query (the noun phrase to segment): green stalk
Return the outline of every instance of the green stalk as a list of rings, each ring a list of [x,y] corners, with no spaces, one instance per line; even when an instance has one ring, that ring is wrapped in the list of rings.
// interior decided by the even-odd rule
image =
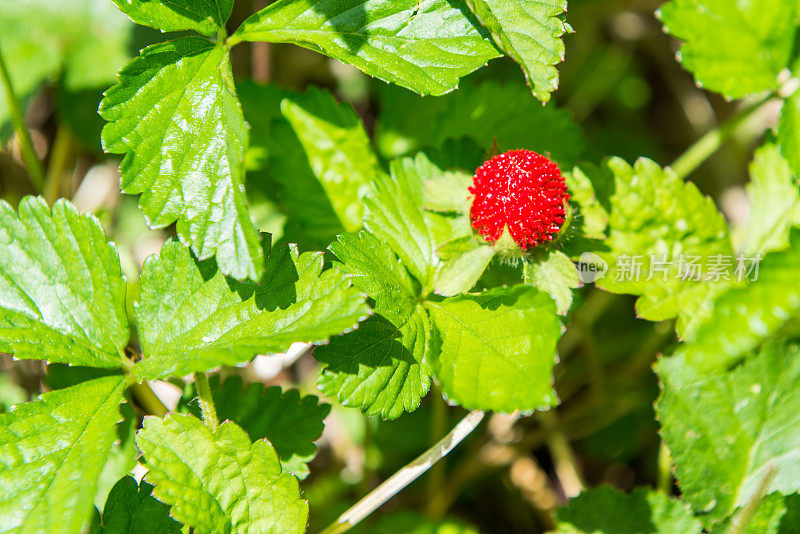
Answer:
[[[775,94],[771,93],[755,103],[740,110],[724,122],[704,135],[671,164],[671,168],[682,179],[686,178],[720,148],[744,122],[774,98]]]
[[[131,385],[130,390],[133,396],[137,402],[148,414],[163,417],[168,413],[168,409],[153,391],[147,383],[136,383]]]
[[[211,391],[210,385],[206,374],[201,372],[194,373],[195,384],[197,391],[202,414],[203,421],[214,434],[219,429],[219,422]]]
[[[0,51],[0,81],[6,94],[6,98],[14,129],[19,139],[21,152],[23,160],[28,171],[29,177],[37,192],[41,192],[43,187],[44,179],[44,175],[41,163],[34,149],[31,136],[24,121],[24,116],[20,105],[14,90],[12,82],[3,57]]]

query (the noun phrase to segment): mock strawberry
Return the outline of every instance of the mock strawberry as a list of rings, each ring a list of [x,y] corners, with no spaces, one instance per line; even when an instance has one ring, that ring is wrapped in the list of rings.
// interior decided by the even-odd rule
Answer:
[[[565,207],[569,197],[564,179],[557,165],[546,157],[529,150],[512,150],[492,158],[479,167],[474,175],[473,184],[469,189],[473,196],[470,214],[473,227],[483,238],[504,250],[515,249],[523,251],[551,241],[557,235],[565,221]]]

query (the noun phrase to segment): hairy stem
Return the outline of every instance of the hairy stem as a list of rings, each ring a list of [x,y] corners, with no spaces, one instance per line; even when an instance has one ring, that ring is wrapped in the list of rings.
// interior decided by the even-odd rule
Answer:
[[[14,90],[12,82],[1,51],[0,52],[0,81],[6,94],[6,98],[14,129],[19,139],[21,153],[31,181],[37,191],[41,192],[44,181],[44,175],[41,164],[33,146],[32,138],[25,124],[24,117],[21,107]]]
[[[214,403],[208,378],[206,374],[202,372],[194,373],[195,384],[201,409],[203,421],[214,434],[219,427],[219,422]]]
[[[724,122],[704,135],[671,164],[671,168],[677,175],[683,179],[687,177],[720,148],[743,123],[774,98],[775,94],[770,94],[760,100],[740,110]]]
[[[401,469],[344,513],[333,523],[323,530],[321,534],[337,534],[345,532],[357,524],[425,472],[433,465],[444,457],[478,426],[484,416],[484,412],[478,411],[473,411],[468,414],[445,436],[429,449],[413,461]]]

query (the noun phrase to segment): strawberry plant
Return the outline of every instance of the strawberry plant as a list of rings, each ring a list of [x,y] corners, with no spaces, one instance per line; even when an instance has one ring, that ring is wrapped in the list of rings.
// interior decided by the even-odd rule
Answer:
[[[786,533],[800,530],[800,103],[800,4],[789,0],[577,1],[525,0],[276,0],[24,0],[0,5],[0,364],[0,532],[233,532],[268,533],[675,532]]]

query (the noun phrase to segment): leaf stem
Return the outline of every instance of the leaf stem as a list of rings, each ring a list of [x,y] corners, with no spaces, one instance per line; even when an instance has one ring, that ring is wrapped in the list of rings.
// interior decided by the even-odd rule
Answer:
[[[13,125],[19,139],[21,152],[23,160],[28,171],[29,177],[37,192],[41,192],[44,181],[44,174],[41,164],[33,146],[32,139],[24,120],[24,115],[14,90],[11,78],[1,51],[0,52],[0,80],[6,95],[7,102]]]
[[[201,409],[203,420],[207,427],[215,434],[219,427],[219,423],[208,378],[206,374],[202,372],[196,372],[194,375],[195,384]]]
[[[669,166],[680,178],[685,179],[721,147],[742,124],[776,96],[773,92],[765,97],[740,110],[721,124],[708,132],[690,147]]]
[[[168,413],[168,409],[146,382],[132,384],[130,387],[131,392],[137,402],[146,410],[148,414],[154,415],[159,417],[163,417]]]
[[[475,429],[484,417],[484,411],[471,411],[446,435],[433,446],[413,461],[401,469],[344,513],[333,523],[323,530],[321,534],[339,534],[347,531],[357,524],[426,471],[433,465],[444,457]]]

